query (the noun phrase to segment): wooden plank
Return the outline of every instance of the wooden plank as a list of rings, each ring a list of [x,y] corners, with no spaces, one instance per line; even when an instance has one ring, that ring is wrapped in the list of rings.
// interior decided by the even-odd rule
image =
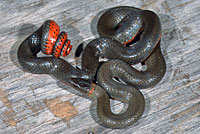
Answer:
[[[200,9],[199,0],[181,0],[177,1],[163,0],[86,0],[82,1],[78,0],[23,0],[19,1],[5,0],[1,0],[0,7],[0,60],[0,120],[0,134],[52,134],[65,133],[72,134],[93,132],[96,134],[119,134],[123,133],[132,134],[161,134],[166,133],[189,134],[200,134],[200,44],[199,46],[200,38]],[[31,74],[23,71],[19,65],[16,54],[19,45],[24,39],[41,25],[46,19],[53,19],[60,25],[61,29],[67,31],[72,42],[73,46],[72,54],[65,59],[74,65],[80,64],[80,60],[75,62],[74,53],[78,45],[82,42],[87,43],[91,39],[98,37],[96,29],[97,18],[102,11],[110,7],[124,5],[134,6],[139,8],[152,10],[158,14],[161,20],[163,29],[161,47],[165,57],[167,65],[167,71],[165,76],[161,82],[153,88],[146,89],[142,90],[146,100],[146,108],[143,117],[134,125],[126,129],[118,130],[107,129],[95,123],[91,116],[90,109],[90,101],[78,95],[80,94],[72,88],[57,81],[48,75],[41,75]],[[119,110],[121,106],[118,102],[112,102],[114,112]]]

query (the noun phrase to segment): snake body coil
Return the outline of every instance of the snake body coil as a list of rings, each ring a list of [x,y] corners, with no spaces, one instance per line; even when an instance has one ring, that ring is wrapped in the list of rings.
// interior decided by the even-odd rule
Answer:
[[[61,81],[74,87],[86,96],[89,96],[93,103],[91,108],[95,111],[92,115],[97,122],[106,127],[113,128],[124,128],[130,126],[142,116],[145,106],[145,101],[143,95],[138,89],[150,87],[154,86],[161,80],[165,73],[166,68],[165,61],[162,55],[159,44],[161,35],[161,25],[158,16],[151,11],[138,9],[131,7],[115,7],[107,11],[100,17],[97,28],[101,37],[93,40],[86,47],[83,52],[82,59],[82,69],[80,70],[75,68],[67,62],[59,57],[58,53],[63,53],[67,55],[72,49],[67,47],[62,52],[63,44],[68,44],[66,34],[61,32],[60,37],[57,36],[59,32],[56,23],[52,21],[47,21],[36,31],[24,40],[21,44],[18,51],[18,60],[22,67],[32,73],[42,74],[47,73]],[[118,114],[113,113],[110,108],[110,97],[129,105],[127,108]],[[139,71],[130,66],[135,63],[145,62],[147,69],[146,71]],[[58,51],[54,51],[53,57],[37,57],[37,53],[40,51],[50,54],[48,50],[53,50],[58,47]],[[103,56],[111,60],[102,65],[98,71],[99,63],[99,57]],[[97,73],[97,84],[93,83],[94,78]],[[134,41],[140,33],[140,39],[136,42]],[[49,44],[54,44],[54,43],[59,45],[53,47]],[[114,80],[112,80],[117,77],[121,82]]]

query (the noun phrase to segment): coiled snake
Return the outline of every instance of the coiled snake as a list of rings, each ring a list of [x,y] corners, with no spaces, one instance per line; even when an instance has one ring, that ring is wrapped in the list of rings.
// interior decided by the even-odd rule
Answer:
[[[65,32],[61,32],[59,36],[59,28],[55,22],[51,20],[44,23],[38,30],[33,33],[22,42],[18,50],[18,59],[21,66],[29,72],[39,74],[48,74],[67,84],[72,86],[92,100],[92,109],[94,109],[94,113],[92,114],[96,122],[106,127],[115,129],[128,127],[138,120],[143,114],[145,106],[145,101],[143,95],[138,89],[151,87],[157,84],[164,76],[166,69],[165,61],[162,55],[159,44],[161,36],[161,24],[157,15],[151,11],[138,9],[133,7],[122,6],[120,7],[115,7],[108,10],[99,18],[97,29],[101,37],[91,41],[85,48],[82,55],[82,68],[80,69],[75,68],[66,61],[59,57],[61,52],[64,56],[69,54],[71,48]],[[128,105],[126,109],[117,114],[112,112],[110,106],[110,98],[118,100]],[[130,66],[139,62],[145,63],[147,66],[147,71],[139,71]],[[38,57],[37,54],[40,51],[50,55],[52,50],[54,56],[50,57]],[[105,57],[110,60],[99,67],[99,57]],[[97,77],[97,82],[93,81],[95,77]],[[137,37],[138,41],[134,41]],[[117,82],[114,78],[118,78]]]

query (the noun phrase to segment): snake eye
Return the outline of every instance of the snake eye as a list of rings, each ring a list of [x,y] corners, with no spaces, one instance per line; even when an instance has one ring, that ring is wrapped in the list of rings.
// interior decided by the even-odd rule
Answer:
[[[52,20],[46,20],[43,25],[43,29],[41,45],[42,52],[47,55],[52,55],[57,58],[61,57],[59,56],[61,55],[66,56],[70,53],[71,49],[69,50],[69,46],[71,46],[70,48],[72,48],[72,46],[70,44],[70,40],[67,39],[68,36],[66,32],[61,32],[59,35],[60,30],[59,26]],[[66,46],[67,43],[67,48]]]

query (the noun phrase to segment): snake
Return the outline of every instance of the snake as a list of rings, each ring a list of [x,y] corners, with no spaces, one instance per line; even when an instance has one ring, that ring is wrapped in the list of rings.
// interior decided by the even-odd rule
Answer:
[[[97,30],[100,36],[97,38],[90,41],[84,49],[82,55],[81,69],[78,69],[62,58],[70,53],[72,46],[69,45],[69,41],[65,32],[60,33],[59,26],[52,20],[47,20],[34,32],[25,39],[19,46],[17,55],[19,63],[25,71],[37,74],[48,74],[62,82],[73,87],[84,95],[88,99],[92,100],[91,108],[92,116],[96,122],[105,127],[113,129],[119,129],[129,127],[142,117],[145,109],[145,100],[143,95],[139,89],[147,88],[155,86],[163,78],[166,71],[166,64],[160,48],[161,32],[161,24],[158,16],[153,12],[149,10],[143,10],[138,8],[126,6],[121,6],[108,9],[99,18],[97,26]],[[110,99],[116,99],[127,105],[120,113],[114,113],[111,109]],[[147,68],[145,71],[139,71],[131,66],[138,63],[146,64]],[[104,57],[110,60],[100,65],[99,57]],[[48,55],[53,55],[47,57],[45,56],[41,57],[37,55],[40,51]]]

